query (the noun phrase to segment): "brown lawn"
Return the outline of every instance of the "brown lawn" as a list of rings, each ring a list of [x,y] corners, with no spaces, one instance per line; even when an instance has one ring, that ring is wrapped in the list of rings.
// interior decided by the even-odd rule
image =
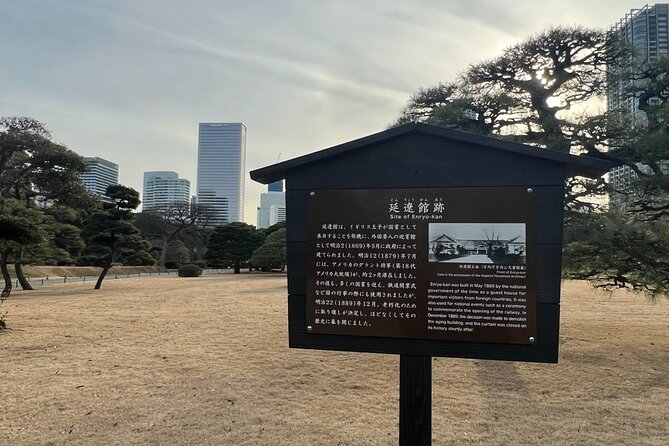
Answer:
[[[169,277],[107,281],[97,293],[89,282],[45,287],[32,292],[15,292],[0,310],[7,311],[10,329],[0,334],[0,445],[397,445],[398,360],[397,356],[296,350],[287,349],[286,280],[284,275],[227,274],[190,279]],[[433,365],[433,445],[669,445],[669,301],[650,304],[641,297],[620,292],[610,295],[595,292],[584,283],[564,283],[562,313],[560,364],[547,365],[435,358]]]

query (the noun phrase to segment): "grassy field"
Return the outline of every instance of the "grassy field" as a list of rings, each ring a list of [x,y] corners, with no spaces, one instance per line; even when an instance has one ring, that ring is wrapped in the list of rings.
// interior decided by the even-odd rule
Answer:
[[[3,305],[10,329],[0,334],[0,445],[397,445],[398,357],[387,355],[325,352],[287,349],[286,275],[224,274],[189,279],[172,276],[105,282],[101,291],[93,291],[90,283],[58,285],[27,292],[16,291]],[[582,283],[568,282],[563,287],[560,364],[546,365],[435,358],[433,365],[433,445],[667,445],[669,437],[669,301],[650,304],[641,297],[620,292],[610,295],[597,293]]]

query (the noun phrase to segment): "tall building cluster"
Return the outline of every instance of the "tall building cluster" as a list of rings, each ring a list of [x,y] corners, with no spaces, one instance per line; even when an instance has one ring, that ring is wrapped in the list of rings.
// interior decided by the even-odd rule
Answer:
[[[247,130],[242,122],[199,122],[197,168],[197,183],[195,196],[191,196],[191,184],[188,179],[180,178],[178,173],[173,171],[146,171],[143,178],[142,211],[149,211],[165,207],[173,203],[196,203],[207,207],[212,211],[211,226],[244,221],[244,211],[246,164],[246,142]],[[82,175],[82,182],[89,192],[100,197],[106,201],[111,201],[104,194],[109,184],[118,184],[118,165],[98,157],[84,158],[89,170]],[[257,228],[266,228],[286,219],[285,196],[282,180],[269,185],[267,193],[261,193],[257,217]]]
[[[655,62],[661,57],[669,55],[669,4],[646,5],[639,9],[632,10],[611,27],[611,32],[632,45],[635,51],[637,61],[642,63]],[[626,112],[633,116],[637,125],[644,125],[647,119],[644,112],[639,109],[639,100],[629,93],[629,89],[635,83],[643,84],[644,80],[621,79],[615,82],[610,82],[607,93],[607,110],[617,110]],[[623,191],[629,188],[636,176],[635,172],[628,166],[619,166],[609,171],[609,180],[615,190]],[[613,193],[610,198],[610,202],[613,207],[623,207],[627,198],[625,194]],[[663,172],[669,175],[669,160],[664,160],[661,165]],[[651,104],[660,102],[662,98],[651,98]],[[646,171],[649,167],[642,165],[637,165],[641,171]]]

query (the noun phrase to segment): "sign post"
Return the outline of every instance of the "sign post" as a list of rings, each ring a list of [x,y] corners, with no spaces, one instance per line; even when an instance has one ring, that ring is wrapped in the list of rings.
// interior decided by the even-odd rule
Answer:
[[[394,354],[400,355],[400,399],[399,436],[401,445],[431,445],[431,357],[442,357],[556,363],[558,358],[563,204],[566,178],[575,175],[596,178],[613,167],[608,162],[422,124],[412,123],[250,172],[252,179],[266,184],[286,178],[289,342],[291,348],[302,348]]]
[[[432,428],[431,424],[432,410],[432,357],[426,356],[400,355],[400,379],[399,392],[400,396],[399,425],[399,446],[427,446],[431,445]]]

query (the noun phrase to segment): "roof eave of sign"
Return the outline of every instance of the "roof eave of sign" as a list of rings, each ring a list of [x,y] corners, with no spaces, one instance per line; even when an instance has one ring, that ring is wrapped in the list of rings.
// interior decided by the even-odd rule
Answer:
[[[581,176],[595,178],[601,176],[617,164],[605,160],[581,155],[577,156],[549,149],[535,147],[491,137],[419,123],[409,123],[351,141],[268,166],[251,171],[249,176],[255,181],[266,184],[285,178],[288,171],[299,167],[366,146],[414,132],[432,135],[447,139],[479,145],[508,151],[512,153],[539,158],[565,164],[568,176]]]

